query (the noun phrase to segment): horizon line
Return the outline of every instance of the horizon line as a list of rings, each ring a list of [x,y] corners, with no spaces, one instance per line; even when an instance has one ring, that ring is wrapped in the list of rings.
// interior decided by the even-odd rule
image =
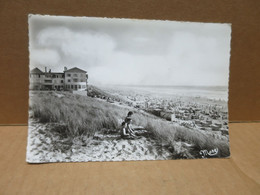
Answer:
[[[135,84],[88,84],[91,85],[97,85],[110,86],[108,85],[113,86],[124,86],[135,87],[139,86],[146,87],[228,87],[228,85],[147,85],[139,84],[141,85]]]

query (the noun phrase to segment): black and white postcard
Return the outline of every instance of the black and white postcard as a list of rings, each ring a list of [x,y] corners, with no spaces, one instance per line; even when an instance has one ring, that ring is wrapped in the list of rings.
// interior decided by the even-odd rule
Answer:
[[[231,28],[231,24],[146,20],[107,18],[29,15],[29,50],[30,54],[29,75],[29,120],[27,154],[26,160],[30,163],[66,162],[155,160],[213,158],[226,158],[230,156],[228,122],[228,90]]]

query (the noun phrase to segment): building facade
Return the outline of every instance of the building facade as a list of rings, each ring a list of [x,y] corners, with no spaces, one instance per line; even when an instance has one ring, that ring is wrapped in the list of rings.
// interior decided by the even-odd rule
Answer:
[[[65,86],[64,86],[66,90],[67,90],[83,91],[87,89],[87,83],[88,75],[86,74],[87,72],[78,68],[74,67],[76,68],[74,68],[67,70],[64,71]]]
[[[63,74],[62,72],[51,72],[51,70],[47,71],[46,67],[44,72],[42,71],[38,68],[34,68],[34,69],[30,71],[30,87],[29,85],[30,90],[58,90],[79,91],[85,91],[87,90],[87,86],[88,76],[87,72],[83,70],[76,67],[69,69],[68,70],[65,66]]]

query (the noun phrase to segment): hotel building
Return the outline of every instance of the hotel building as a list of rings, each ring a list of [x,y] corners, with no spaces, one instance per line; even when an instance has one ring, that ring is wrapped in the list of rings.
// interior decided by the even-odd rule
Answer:
[[[42,71],[38,68],[34,68],[34,69],[30,71],[30,84],[29,89],[32,90],[58,90],[79,91],[86,91],[87,87],[87,84],[88,76],[87,72],[83,70],[76,67],[69,69],[68,70],[65,66],[63,74],[62,72],[51,72],[51,68],[48,72],[46,67],[44,72]]]

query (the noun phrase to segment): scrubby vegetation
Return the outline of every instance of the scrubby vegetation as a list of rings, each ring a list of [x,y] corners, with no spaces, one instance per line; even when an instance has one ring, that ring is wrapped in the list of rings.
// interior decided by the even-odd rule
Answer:
[[[122,121],[129,110],[128,108],[115,105],[94,98],[72,94],[67,92],[62,92],[58,93],[54,92],[31,92],[30,109],[33,118],[39,119],[39,122],[44,123],[54,123],[58,122],[63,128],[58,130],[63,133],[67,137],[75,137],[85,135],[83,136],[91,137],[98,131],[104,129],[119,130]],[[210,150],[216,148],[220,151],[216,157],[225,157],[229,156],[229,150],[228,141],[213,138],[212,136],[206,135],[198,131],[189,129],[171,124],[167,121],[144,112],[138,112],[136,111],[133,117],[134,124],[141,126],[150,131],[152,135],[158,142],[163,143],[174,149],[176,143],[181,141],[192,145],[192,150],[187,150],[186,157],[193,158],[199,157],[199,150]]]
[[[186,152],[185,156],[189,158],[195,158],[200,157],[199,151],[203,150],[207,150],[209,151],[213,149],[218,148],[219,152],[218,153],[215,157],[227,157],[230,155],[229,146],[228,140],[224,139],[226,140],[217,139],[212,136],[207,135],[195,130],[188,129],[184,127],[172,125],[166,121],[159,119],[151,119],[147,117],[142,118],[144,119],[145,123],[143,124],[145,128],[150,130],[151,131],[152,131],[156,138],[167,145],[172,147],[173,149],[175,146],[176,142],[180,142],[179,141],[187,143],[192,145],[191,149],[184,152]]]
[[[87,97],[73,94],[65,92],[61,93],[57,96],[55,92],[34,92],[33,96],[30,102],[30,108],[32,112],[33,117],[39,119],[39,122],[43,123],[52,122],[58,122],[64,125],[64,131],[68,136],[73,137],[81,135],[93,136],[95,132],[104,128],[111,129],[118,129],[118,116],[122,116],[123,114],[120,109],[116,109],[116,106],[111,105],[105,102],[104,103],[94,99]]]

